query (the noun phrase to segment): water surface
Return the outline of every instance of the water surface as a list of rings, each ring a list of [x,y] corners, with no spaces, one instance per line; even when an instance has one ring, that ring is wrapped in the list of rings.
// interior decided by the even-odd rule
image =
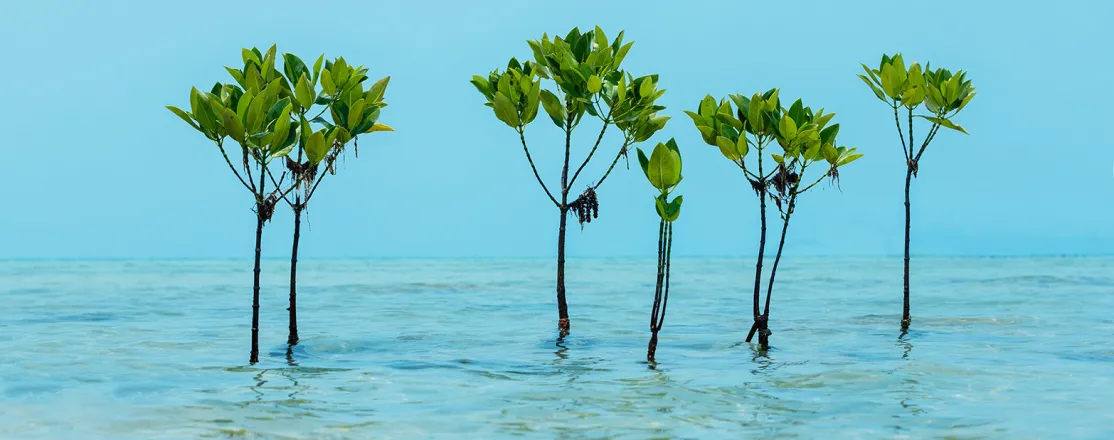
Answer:
[[[773,348],[766,357],[742,341],[749,327],[752,260],[675,259],[669,308],[654,368],[644,362],[655,268],[653,259],[587,259],[570,261],[568,285],[573,334],[557,340],[551,260],[364,260],[299,262],[301,345],[286,350],[286,263],[265,261],[260,364],[248,366],[252,263],[245,261],[126,261],[0,262],[0,438],[81,438],[100,439],[233,438],[331,439],[354,438],[945,438],[1110,438],[1114,433],[1114,258],[923,259],[915,261],[913,330],[900,335],[900,261],[896,259],[807,259],[783,261],[772,309]]]

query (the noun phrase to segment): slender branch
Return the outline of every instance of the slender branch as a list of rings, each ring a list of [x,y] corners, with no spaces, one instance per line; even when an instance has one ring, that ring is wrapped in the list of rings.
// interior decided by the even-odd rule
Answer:
[[[797,190],[799,186],[799,179],[798,184],[790,189],[790,199],[786,213],[783,220],[783,225],[778,248],[774,262],[771,268],[771,273],[769,281],[767,285],[767,292],[763,314],[768,320],[772,293],[774,283],[778,266],[783,252],[787,230],[796,201],[799,194]]]
[[[651,331],[657,331],[656,323],[658,320],[658,316],[662,295],[664,273],[665,243],[665,233],[666,223],[664,219],[659,223],[658,263],[657,269],[655,294],[650,321],[650,327]]]
[[[610,109],[603,121],[603,126],[592,149],[590,151],[584,161],[579,167],[569,182],[570,187],[574,184],[577,178],[585,167],[589,162],[598,148],[610,123],[611,111]]]
[[[908,124],[909,138],[908,142],[909,148],[909,153],[907,153],[907,161],[912,158],[912,153],[911,151],[915,143],[913,133],[913,109],[910,107],[908,107]]]
[[[318,186],[323,181],[324,177],[328,174],[327,168],[332,165],[333,162],[335,162],[335,158],[326,166],[326,170],[322,170],[321,174],[318,177],[316,182],[312,186],[309,192],[307,192],[306,198],[304,203],[307,204],[312,196],[315,192]]]
[[[285,179],[286,173],[285,171],[277,181],[273,176],[273,174],[268,167],[266,170],[269,177],[271,181],[275,186],[277,188],[281,188],[281,182]],[[281,198],[293,209],[296,205],[292,202],[285,195]]]
[[[940,127],[940,124],[934,124],[925,140],[914,159],[914,162],[918,162],[921,157],[929,144],[934,138]]]
[[[250,185],[247,183],[231,162],[229,157],[226,152],[223,146],[223,140],[218,140],[217,145],[221,152],[226,162],[237,178],[241,182],[245,188],[254,193],[256,192],[254,185],[254,183]]]
[[[538,182],[552,202],[557,206],[560,207],[560,205],[542,180],[529,152],[524,135],[524,130],[520,127],[516,130],[519,133],[521,142],[524,148],[525,153],[532,170]]]
[[[622,157],[632,143],[632,138],[628,136],[625,140],[617,155],[607,170],[597,183],[593,185],[593,189],[597,189],[610,174],[617,164],[618,160]]]
[[[671,255],[672,227],[672,222],[666,222],[666,247],[664,260],[665,266],[664,273],[665,271],[664,291],[661,304],[661,309],[657,326],[659,330],[663,326],[668,302]]]
[[[901,139],[904,154],[908,162],[912,158],[911,153],[911,145],[907,145],[904,138],[904,135],[901,129],[899,120],[898,111],[898,105],[893,105],[895,123],[897,127],[897,130]]]
[[[828,177],[829,173],[825,173],[819,178],[814,182],[808,186],[804,189],[796,192],[798,195],[804,193],[824,180],[824,178]]]
[[[246,147],[241,147],[245,149],[244,162],[244,169],[247,175],[247,180],[254,183],[254,177],[251,171],[251,167],[247,159],[250,153],[254,160],[254,154],[247,151]],[[262,194],[263,190],[263,185],[262,183],[257,187],[253,186],[253,190],[258,194]],[[264,183],[264,177],[261,173],[259,181]],[[262,162],[261,161],[257,161],[257,164]]]

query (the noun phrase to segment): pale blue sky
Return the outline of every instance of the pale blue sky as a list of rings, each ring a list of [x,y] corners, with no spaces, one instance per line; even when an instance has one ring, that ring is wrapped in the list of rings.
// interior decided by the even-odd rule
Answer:
[[[6,160],[0,162],[0,258],[163,258],[250,257],[254,224],[250,197],[233,178],[214,147],[162,107],[187,104],[188,88],[228,80],[222,66],[239,64],[239,47],[271,45],[311,60],[321,53],[368,65],[372,76],[392,75],[382,120],[398,130],[364,140],[359,160],[349,159],[314,199],[301,249],[306,257],[364,257],[553,256],[558,214],[533,180],[513,131],[497,120],[467,80],[504,64],[510,56],[530,58],[525,40],[599,24],[612,36],[622,29],[635,44],[624,65],[633,75],[659,73],[671,122],[653,141],[676,137],[685,159],[685,210],[676,226],[675,255],[734,256],[753,255],[757,222],[755,199],[737,170],[703,142],[682,110],[692,109],[705,94],[749,93],[780,86],[783,98],[804,97],[808,104],[837,112],[842,142],[859,146],[866,157],[843,171],[842,193],[833,189],[806,195],[790,232],[788,255],[895,255],[901,253],[903,160],[888,111],[855,76],[862,61],[874,65],[883,52],[902,51],[907,59],[968,70],[980,94],[958,119],[972,134],[940,133],[927,152],[914,191],[914,253],[944,255],[1109,254],[1114,247],[1111,227],[1114,153],[1109,136],[1112,61],[1109,2],[1068,0],[1053,2],[684,1],[596,2],[322,1],[67,2],[4,1],[0,32],[5,62],[0,71],[0,116]],[[601,217],[583,230],[571,228],[570,256],[652,255],[657,223],[651,199],[653,191],[635,167],[611,177],[601,190]],[[527,131],[543,176],[551,183],[559,178],[560,133],[542,116]],[[284,256],[289,250],[290,215],[282,208],[265,232],[265,255]],[[581,157],[595,133],[586,124],[574,141]],[[594,180],[606,165],[602,157],[586,173]]]

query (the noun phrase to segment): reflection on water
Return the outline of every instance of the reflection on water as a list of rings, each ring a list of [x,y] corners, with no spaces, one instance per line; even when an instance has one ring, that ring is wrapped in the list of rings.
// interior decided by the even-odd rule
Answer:
[[[277,261],[265,262],[261,336],[265,355],[258,365],[245,366],[250,314],[250,265],[239,262],[0,262],[0,438],[102,438],[106,439],[211,438],[689,438],[1070,437],[1102,439],[1114,423],[1108,390],[1114,389],[1114,349],[1112,259],[925,260],[920,264],[913,327],[899,333],[900,260],[798,260],[783,263],[786,281],[776,303],[770,351],[741,342],[747,330],[746,274],[734,260],[676,260],[670,325],[660,334],[657,363],[646,363],[645,289],[651,286],[654,260],[570,261],[569,295],[577,328],[553,339],[552,265],[546,261],[308,261],[301,267],[301,344],[285,346],[285,267]]]

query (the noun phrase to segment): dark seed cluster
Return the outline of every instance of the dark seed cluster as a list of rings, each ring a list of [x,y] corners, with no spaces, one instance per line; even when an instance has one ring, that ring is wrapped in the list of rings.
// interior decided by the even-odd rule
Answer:
[[[599,205],[597,196],[593,188],[589,186],[579,197],[569,204],[569,207],[577,218],[582,227],[585,222],[590,223],[593,218],[598,218],[598,211]]]
[[[257,216],[265,222],[270,220],[274,212],[274,208],[277,202],[277,194],[272,194],[265,199],[257,203]]]
[[[799,176],[792,168],[788,168],[783,165],[779,165],[778,171],[774,175],[769,183],[775,189],[770,194],[771,199],[775,202],[780,211],[783,209],[783,204],[787,202],[793,196],[789,193],[789,189],[793,187],[798,182]]]

